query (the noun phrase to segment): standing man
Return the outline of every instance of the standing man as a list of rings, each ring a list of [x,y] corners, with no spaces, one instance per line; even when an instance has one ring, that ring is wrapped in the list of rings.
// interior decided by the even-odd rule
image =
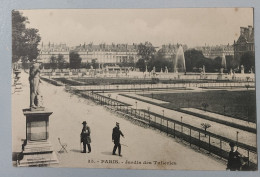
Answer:
[[[81,142],[83,142],[83,152],[81,153],[86,153],[86,144],[88,147],[88,153],[92,152],[91,151],[91,145],[90,147],[91,140],[90,136],[91,130],[90,132],[90,127],[88,126],[87,125],[86,121],[83,121],[83,126],[81,134]]]
[[[235,143],[233,142],[231,142],[229,143],[231,150],[229,153],[228,163],[227,166],[227,170],[234,171],[240,171],[242,163],[241,165],[241,158],[242,158],[240,154],[237,150],[238,149],[233,148],[235,147]]]
[[[116,153],[115,153],[118,146],[118,150],[119,156],[123,156],[121,154],[121,148],[120,139],[120,135],[124,137],[124,136],[120,129],[119,124],[120,123],[116,122],[116,127],[113,128],[112,136],[112,140],[114,143],[113,153],[111,154],[116,155]]]

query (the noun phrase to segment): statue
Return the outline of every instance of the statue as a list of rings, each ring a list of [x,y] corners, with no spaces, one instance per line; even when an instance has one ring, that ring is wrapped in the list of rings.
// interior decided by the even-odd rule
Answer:
[[[42,96],[40,95],[40,91],[39,86],[41,82],[40,75],[39,63],[34,62],[32,66],[31,65],[29,74],[30,90],[30,108],[34,108],[42,107]]]
[[[205,74],[205,66],[204,64],[202,70],[203,74]]]
[[[168,73],[168,69],[166,65],[165,68],[165,73]]]
[[[244,74],[244,67],[245,66],[241,65],[241,74]]]

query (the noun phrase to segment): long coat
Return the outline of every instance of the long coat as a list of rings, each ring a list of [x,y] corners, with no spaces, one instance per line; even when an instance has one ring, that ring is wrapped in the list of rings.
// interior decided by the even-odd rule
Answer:
[[[82,128],[81,137],[81,142],[88,144],[92,143],[91,142],[91,140],[90,133],[91,133],[90,128],[89,126],[85,126]]]
[[[241,166],[241,156],[239,152],[237,151],[230,151],[228,160],[227,169],[230,169],[232,171],[236,170],[240,170]]]
[[[113,139],[115,143],[120,143],[120,135],[123,136],[124,136],[120,129],[118,127],[114,127],[113,129],[112,136],[112,141]]]

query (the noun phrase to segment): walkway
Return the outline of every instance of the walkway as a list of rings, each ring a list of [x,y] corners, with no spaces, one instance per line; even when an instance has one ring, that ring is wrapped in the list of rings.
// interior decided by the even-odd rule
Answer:
[[[42,91],[45,107],[54,112],[50,117],[50,126],[49,124],[50,139],[56,152],[61,148],[58,141],[59,136],[61,141],[68,144],[68,153],[57,154],[60,162],[59,167],[95,168],[123,168],[146,169],[165,169],[188,170],[225,170],[225,164],[212,157],[195,151],[184,145],[179,143],[174,139],[166,136],[158,131],[141,127],[134,124],[107,111],[104,107],[97,105],[90,101],[68,93],[64,91],[64,87],[57,87],[44,82],[42,83]],[[29,104],[29,100],[28,75],[23,73],[22,78],[24,84],[22,93],[12,95],[12,116],[13,128],[13,152],[20,150],[21,144],[21,139],[25,137],[25,117],[22,112],[22,108],[27,108]],[[80,141],[79,137],[84,119],[92,129],[92,151],[89,155],[80,153]],[[111,137],[112,129],[115,125],[115,122],[120,122],[121,128],[126,137],[122,139],[122,151],[123,157],[115,156],[111,155],[113,145]],[[154,161],[170,162],[170,165],[164,165],[154,164]],[[118,160],[119,164],[115,163],[108,163],[108,160]],[[152,165],[142,164],[137,163],[152,162]],[[123,98],[118,95],[119,99]],[[131,161],[132,164],[126,163]]]

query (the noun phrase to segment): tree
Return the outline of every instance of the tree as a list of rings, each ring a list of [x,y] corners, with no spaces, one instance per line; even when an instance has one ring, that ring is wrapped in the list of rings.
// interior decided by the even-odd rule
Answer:
[[[66,62],[64,58],[64,55],[60,54],[58,54],[57,61],[57,66],[59,69],[63,69]]]
[[[221,61],[222,63],[222,58],[218,56],[218,58],[217,56],[214,60],[214,65],[216,69],[218,69],[222,68]]]
[[[140,71],[143,72],[146,70],[145,60],[141,58],[141,59],[138,60],[136,64],[136,67],[139,68]]]
[[[160,72],[161,71],[161,67],[164,71],[166,66],[167,67],[169,72],[173,71],[173,62],[168,59],[164,58],[163,54],[160,52],[158,52],[155,56],[150,59],[147,64],[148,68],[149,72],[150,71],[155,67],[156,72]]]
[[[37,58],[38,54],[39,54],[38,45],[41,39],[40,35],[38,34],[39,30],[32,28],[26,28],[26,24],[29,23],[28,18],[23,16],[19,11],[14,10],[13,12],[12,10],[12,61],[13,63],[18,61],[21,59],[26,64],[27,60],[32,61],[32,60]]]
[[[118,64],[120,67],[134,67],[135,66],[134,59],[131,55],[128,59],[127,57],[123,58],[122,62]]]
[[[55,69],[53,70],[57,69],[57,59],[53,54],[50,58],[50,68]]]
[[[155,55],[156,51],[152,44],[149,42],[145,42],[144,44],[140,43],[138,46],[138,55],[141,56],[142,59],[146,62],[148,61]]]
[[[33,61],[32,60],[37,58],[39,54],[39,52],[38,45],[41,39],[41,38],[38,34],[39,30],[38,29],[30,28],[25,31],[25,43],[26,43],[25,45],[26,55],[29,61]]]
[[[69,54],[70,68],[73,69],[78,69],[80,68],[82,59],[77,52],[73,51],[72,50]]]
[[[205,112],[206,112],[208,105],[209,107],[208,103],[204,102],[203,104],[202,102],[202,107],[203,107]]]
[[[91,60],[91,64],[93,68],[93,69],[97,69],[99,66],[99,62],[98,64],[97,59],[93,59]]]
[[[254,69],[255,67],[255,57],[253,52],[247,52],[243,54],[240,59],[240,65],[243,65],[245,69],[246,72],[248,72],[252,69],[250,68]]]
[[[85,64],[86,69],[90,69],[91,68],[91,64],[87,61],[86,66]]]
[[[184,52],[186,67],[186,71],[188,72],[192,72],[197,69],[198,71],[198,69],[203,67],[204,64],[206,71],[207,72],[213,72],[217,69],[220,69],[215,66],[214,60],[213,60],[209,58],[204,57],[204,56],[202,52],[203,51],[199,51],[194,49],[189,49],[191,50],[187,50]]]
[[[211,127],[212,126],[208,123],[201,123],[202,129],[203,127],[205,134],[205,138],[206,136],[207,129]]]

